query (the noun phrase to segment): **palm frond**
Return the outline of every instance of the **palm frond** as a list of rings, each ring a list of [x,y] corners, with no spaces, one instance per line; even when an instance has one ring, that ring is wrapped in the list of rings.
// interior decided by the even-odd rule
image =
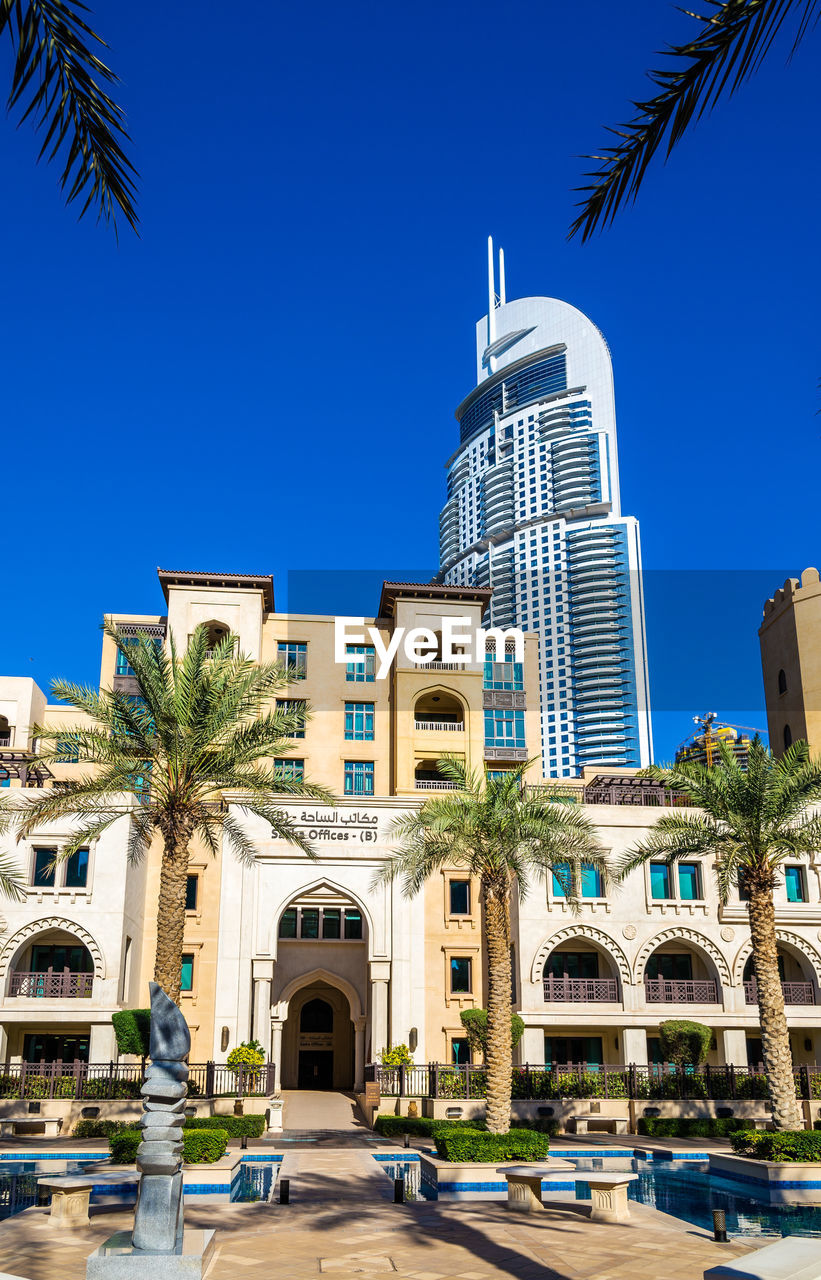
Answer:
[[[71,6],[63,0],[0,0],[0,34],[6,29],[11,40],[15,62],[7,109],[21,108],[20,123],[31,117],[38,132],[45,131],[38,158],[52,162],[62,151],[64,167],[59,181],[68,205],[82,198],[81,219],[93,204],[99,217],[116,227],[116,213],[120,210],[133,230],[137,229],[135,169],[122,145],[129,140],[123,111],[100,85],[117,81],[117,76],[93,51],[106,44],[79,15],[87,8],[77,0]]]
[[[675,64],[647,73],[659,92],[646,101],[633,102],[637,114],[625,124],[607,131],[618,140],[598,154],[586,158],[599,162],[597,168],[585,175],[592,181],[579,189],[584,197],[569,232],[570,239],[579,232],[585,241],[598,228],[606,227],[624,204],[634,201],[653,157],[662,148],[667,158],[692,123],[714,107],[724,93],[731,95],[756,72],[788,15],[794,14],[797,19],[793,52],[821,13],[821,0],[707,0],[714,11],[705,15],[682,10],[702,25],[697,35],[686,43],[668,47],[664,52]]]

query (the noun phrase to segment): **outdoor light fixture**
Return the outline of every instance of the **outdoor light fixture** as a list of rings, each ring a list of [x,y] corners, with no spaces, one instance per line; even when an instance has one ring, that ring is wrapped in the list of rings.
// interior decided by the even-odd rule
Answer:
[[[411,1052],[415,1052],[418,1044],[418,1030],[416,1027],[412,1027],[409,1032],[408,1046]]]
[[[229,1041],[229,1028],[223,1025],[221,1032],[221,1051],[224,1052],[227,1050]]]
[[[725,1211],[721,1209],[715,1209],[712,1213],[713,1221],[714,1239],[718,1242],[727,1242],[726,1217]]]

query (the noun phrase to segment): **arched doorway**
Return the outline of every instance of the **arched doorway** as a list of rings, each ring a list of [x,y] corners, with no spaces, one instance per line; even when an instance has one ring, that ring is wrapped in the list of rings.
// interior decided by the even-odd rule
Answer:
[[[298,991],[288,1002],[288,1016],[283,1029],[282,1082],[284,1088],[339,1090],[352,1089],[354,1080],[354,1043],[350,1004],[343,992],[327,983],[315,982]]]

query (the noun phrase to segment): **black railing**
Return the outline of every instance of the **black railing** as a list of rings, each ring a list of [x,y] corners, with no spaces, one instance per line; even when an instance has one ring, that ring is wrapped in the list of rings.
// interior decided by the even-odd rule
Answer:
[[[145,1064],[101,1063],[90,1064],[80,1061],[58,1061],[23,1062],[0,1069],[0,1099],[74,1099],[107,1100],[138,1099],[145,1076]],[[269,1062],[260,1067],[241,1066],[234,1068],[212,1062],[189,1065],[188,1094],[192,1097],[210,1098],[224,1096],[235,1097],[266,1096],[273,1093],[275,1085],[275,1065]]]
[[[767,1077],[761,1066],[708,1066],[695,1070],[664,1062],[647,1066],[588,1063],[530,1064],[514,1066],[511,1097],[515,1100],[602,1098],[637,1100],[764,1099],[768,1097]],[[372,1063],[366,1070],[366,1079],[378,1082],[384,1096],[468,1100],[485,1098],[488,1072],[482,1064],[435,1064],[391,1068]],[[821,1066],[811,1065],[796,1068],[794,1074],[797,1098],[821,1099]]]

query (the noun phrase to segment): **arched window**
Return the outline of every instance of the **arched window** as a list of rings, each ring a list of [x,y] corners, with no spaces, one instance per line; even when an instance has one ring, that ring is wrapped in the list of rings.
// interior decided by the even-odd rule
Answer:
[[[204,624],[207,630],[207,652],[210,654],[218,645],[224,641],[229,634],[229,627],[223,623],[215,620],[212,620]]]
[[[785,750],[791,746],[792,742],[792,735],[790,727],[787,723],[783,731],[783,741]]]
[[[777,681],[778,691],[779,694],[784,694],[787,690],[787,684],[785,671],[781,668],[778,673]]]

